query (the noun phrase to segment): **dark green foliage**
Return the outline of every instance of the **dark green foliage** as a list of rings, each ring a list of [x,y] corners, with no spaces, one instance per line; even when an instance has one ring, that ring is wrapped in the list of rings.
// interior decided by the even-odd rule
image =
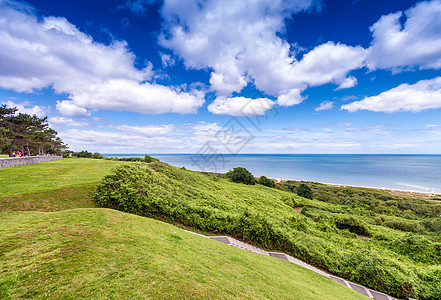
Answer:
[[[258,179],[258,183],[265,186],[273,188],[277,187],[276,186],[275,181],[264,176],[262,176]]]
[[[353,233],[360,235],[367,236],[367,237],[371,236],[370,232],[369,232],[367,224],[361,220],[357,218],[352,216],[348,217],[347,216],[343,216],[336,219],[335,223],[337,228],[345,230],[346,229]]]
[[[145,155],[144,161],[147,163],[156,162],[154,161],[159,161],[159,160],[155,158],[148,155]]]
[[[93,198],[99,206],[108,207],[193,227],[204,231],[230,235],[264,248],[285,252],[339,276],[400,298],[441,299],[441,244],[439,240],[439,215],[429,218],[418,215],[423,211],[425,215],[437,210],[440,204],[417,201],[405,211],[399,210],[400,200],[382,193],[375,193],[365,190],[330,187],[322,188],[316,183],[309,183],[318,197],[312,200],[291,193],[259,186],[235,185],[218,174],[209,173],[205,174],[174,167],[158,162],[148,164],[124,165],[118,167],[101,181]],[[378,213],[372,208],[371,203],[384,206],[388,211],[395,206],[403,216],[411,216],[418,219],[410,219]],[[293,210],[293,206],[304,207],[301,214]],[[368,239],[357,239],[356,234],[371,237]],[[291,182],[292,187],[300,184]]]
[[[73,153],[73,156],[75,156],[79,158],[92,158],[93,156],[93,154],[92,153],[87,151],[88,150],[81,150],[83,151]]]
[[[297,189],[297,195],[298,195],[305,198],[309,199],[313,199],[313,193],[311,189],[308,185],[302,183]]]
[[[242,167],[236,167],[231,171],[227,172],[226,176],[233,182],[239,183],[243,183],[248,185],[252,185],[256,184],[256,180],[252,174],[246,169]]]
[[[112,158],[112,160],[120,161],[133,162],[144,162],[144,159],[140,157],[126,157],[122,158]]]
[[[28,114],[20,113],[17,114],[18,108],[9,108],[5,105],[0,105],[0,150],[7,152],[10,157],[12,157],[14,152],[19,151],[25,155],[43,155],[48,153],[51,154],[60,154],[68,148],[57,135],[57,132],[50,128],[47,122],[47,117],[40,118],[35,115],[32,116]]]
[[[92,157],[94,159],[105,159],[105,157],[101,154],[97,152],[95,152]]]

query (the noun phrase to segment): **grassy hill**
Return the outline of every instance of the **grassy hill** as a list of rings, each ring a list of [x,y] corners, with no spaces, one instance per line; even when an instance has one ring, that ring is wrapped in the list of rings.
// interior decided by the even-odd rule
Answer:
[[[6,168],[0,169],[0,212],[24,210],[55,211],[72,208],[89,207],[96,207],[95,203],[90,200],[95,187],[102,177],[109,172],[113,168],[122,162],[104,160],[88,159],[78,159],[72,158],[43,163]]]
[[[152,298],[161,299],[238,299],[360,299],[364,297],[356,292],[341,286],[329,279],[287,262],[241,250],[227,245],[188,233],[167,223],[107,209],[76,209],[59,212],[16,212],[2,213],[0,220],[0,298],[42,298],[49,297],[67,299],[89,298],[106,299]]]
[[[399,297],[417,297],[423,299],[441,299],[441,244],[439,240],[441,232],[441,204],[423,200],[385,197],[384,193],[374,193],[364,190],[342,188],[334,190],[324,190],[312,200],[302,198],[290,192],[258,185],[247,185],[235,183],[215,174],[203,174],[161,163],[151,163],[119,167],[102,180],[94,197],[99,205],[192,227],[207,232],[224,233],[264,248],[286,252],[332,273],[377,290]],[[302,207],[302,214],[297,212],[293,207]],[[314,186],[315,191],[326,188]],[[356,235],[364,235],[363,240]]]
[[[91,197],[102,176],[121,163],[112,161],[83,159],[65,159],[60,161],[0,169],[0,299],[56,297],[66,299],[91,298],[104,299],[135,298],[177,299],[190,298],[199,299],[222,298],[265,299],[357,299],[363,296],[313,272],[281,260],[248,252],[188,233],[170,224],[113,210],[97,208]]]

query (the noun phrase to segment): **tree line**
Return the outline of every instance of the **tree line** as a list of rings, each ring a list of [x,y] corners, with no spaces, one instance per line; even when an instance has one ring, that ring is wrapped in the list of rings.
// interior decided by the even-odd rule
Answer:
[[[67,145],[64,144],[60,137],[57,136],[57,132],[50,128],[47,122],[47,117],[40,118],[35,115],[32,116],[28,114],[18,113],[18,109],[14,107],[12,108],[2,105],[0,108],[0,152],[6,152],[11,158],[15,151],[19,151],[28,156],[34,155],[55,154],[60,154],[67,149]]]

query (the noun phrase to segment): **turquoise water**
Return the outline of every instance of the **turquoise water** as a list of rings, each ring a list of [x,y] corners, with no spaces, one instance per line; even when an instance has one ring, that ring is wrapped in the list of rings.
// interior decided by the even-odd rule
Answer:
[[[333,155],[311,154],[282,154],[278,155],[266,154],[246,154],[209,156],[186,154],[158,154],[153,156],[165,162],[178,167],[184,166],[189,169],[203,171],[225,172],[239,166],[247,168],[256,176],[264,175],[271,178],[299,180],[348,185],[385,188],[401,190],[424,192],[441,193],[441,155]],[[126,157],[145,156],[135,154],[104,154],[107,156]]]

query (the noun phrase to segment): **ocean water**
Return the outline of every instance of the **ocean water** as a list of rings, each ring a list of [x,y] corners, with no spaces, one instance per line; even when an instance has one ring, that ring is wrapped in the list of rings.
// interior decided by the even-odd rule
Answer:
[[[238,166],[245,167],[256,176],[264,175],[276,179],[288,179],[347,185],[383,188],[411,191],[436,193],[441,195],[441,155],[357,155],[289,154],[246,154],[230,155],[226,154],[214,156],[187,154],[153,154],[153,156],[166,163],[179,167],[183,166],[189,169],[201,171],[226,172]],[[137,156],[144,157],[144,154],[105,154],[106,156],[123,157],[133,157]]]

